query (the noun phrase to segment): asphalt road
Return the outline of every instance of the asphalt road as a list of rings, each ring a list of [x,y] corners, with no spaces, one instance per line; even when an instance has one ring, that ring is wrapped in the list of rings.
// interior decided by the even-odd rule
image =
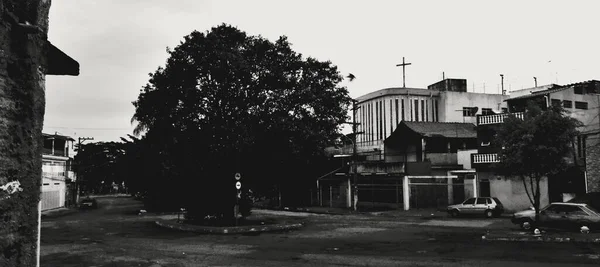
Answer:
[[[514,227],[505,219],[459,218],[394,218],[366,215],[332,215],[292,214],[284,212],[256,211],[255,216],[293,215],[285,220],[306,222],[306,227],[300,230],[282,233],[264,233],[256,235],[203,235],[174,231],[157,227],[152,222],[158,218],[173,217],[168,215],[151,215],[139,216],[135,211],[141,207],[140,203],[128,198],[99,198],[100,209],[93,210],[42,220],[42,266],[268,266],[476,266],[559,266],[600,265],[600,244],[554,243],[486,242],[480,239],[486,230]]]

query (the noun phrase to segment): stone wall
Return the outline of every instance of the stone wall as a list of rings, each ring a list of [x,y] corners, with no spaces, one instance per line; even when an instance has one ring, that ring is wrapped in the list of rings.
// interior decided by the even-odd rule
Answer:
[[[38,217],[38,204],[40,195],[41,169],[42,128],[45,104],[44,76],[45,70],[45,55],[48,25],[49,0],[0,0],[0,186],[12,181],[18,181],[22,190],[9,196],[5,192],[0,202],[0,251],[0,266],[36,266]]]
[[[588,135],[586,142],[587,144],[586,151],[586,166],[587,188],[587,192],[600,192],[600,144],[599,137],[600,139],[600,134]]]

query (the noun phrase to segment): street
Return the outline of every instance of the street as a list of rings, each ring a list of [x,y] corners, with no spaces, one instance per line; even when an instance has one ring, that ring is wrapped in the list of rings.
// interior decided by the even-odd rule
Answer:
[[[41,266],[327,266],[331,265],[348,266],[566,266],[581,264],[600,264],[600,244],[556,243],[486,242],[480,238],[489,229],[517,229],[505,218],[488,219],[480,218],[419,218],[415,217],[393,218],[366,214],[350,215],[326,215],[257,210],[253,213],[260,216],[289,215],[286,220],[306,222],[306,226],[300,230],[281,233],[266,233],[250,235],[202,235],[159,228],[153,222],[160,218],[173,218],[173,215],[137,215],[142,203],[129,198],[103,197],[98,199],[100,208],[43,220],[42,225]]]

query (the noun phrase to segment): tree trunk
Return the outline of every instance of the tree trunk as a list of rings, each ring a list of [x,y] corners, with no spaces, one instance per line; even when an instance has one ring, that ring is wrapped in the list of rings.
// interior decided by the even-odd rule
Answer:
[[[43,145],[41,136],[45,106],[45,60],[46,36],[48,28],[48,14],[50,6],[50,0],[0,0],[0,72],[0,141],[0,186],[12,181],[18,181],[23,191],[12,194],[8,199],[0,200],[0,208],[5,211],[0,214],[0,248],[4,253],[0,254],[0,266],[35,266],[38,246],[38,207],[40,195],[42,164],[41,155]],[[18,24],[25,21],[38,27],[42,32],[27,32],[26,27]],[[18,17],[16,22],[8,12]]]
[[[534,206],[535,210],[535,221],[537,225],[539,222],[540,201],[540,182],[541,178],[538,176],[535,177],[535,182],[536,188],[534,196],[535,200]]]

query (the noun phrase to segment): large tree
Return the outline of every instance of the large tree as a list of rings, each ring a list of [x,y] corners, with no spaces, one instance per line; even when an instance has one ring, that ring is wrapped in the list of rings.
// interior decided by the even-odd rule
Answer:
[[[87,193],[108,193],[112,183],[120,184],[127,179],[125,172],[129,167],[124,160],[125,152],[125,148],[123,143],[115,142],[96,142],[81,145],[77,147],[77,154],[74,159],[74,171],[76,172],[83,191]]]
[[[578,133],[577,128],[581,125],[579,121],[569,116],[562,107],[554,105],[544,109],[530,102],[522,120],[513,115],[508,115],[498,132],[497,137],[502,147],[500,154],[500,162],[493,166],[497,172],[507,177],[515,177],[521,180],[528,197],[536,212],[536,222],[539,217],[541,188],[540,183],[542,179],[560,173],[568,168],[567,159],[572,151],[572,142]]]
[[[266,193],[275,186],[280,189],[285,185],[293,185],[297,192],[299,185],[312,184],[316,175],[310,167],[323,156],[324,148],[333,143],[347,117],[347,110],[351,100],[345,87],[338,85],[344,79],[332,63],[304,57],[292,49],[286,37],[281,37],[274,42],[259,36],[251,36],[233,26],[221,25],[205,33],[194,31],[172,50],[168,49],[169,57],[166,65],[150,75],[150,80],[134,103],[136,109],[133,119],[137,124],[136,134],[145,132],[145,137],[160,155],[161,171],[154,179],[159,179],[162,184],[175,184],[174,188],[161,187],[165,191],[181,191],[182,187],[189,189],[186,195],[193,198],[180,200],[189,203],[219,203],[223,205],[208,213],[220,213],[232,205],[233,174],[241,171],[245,189]],[[200,210],[206,211],[209,207],[202,206]]]

